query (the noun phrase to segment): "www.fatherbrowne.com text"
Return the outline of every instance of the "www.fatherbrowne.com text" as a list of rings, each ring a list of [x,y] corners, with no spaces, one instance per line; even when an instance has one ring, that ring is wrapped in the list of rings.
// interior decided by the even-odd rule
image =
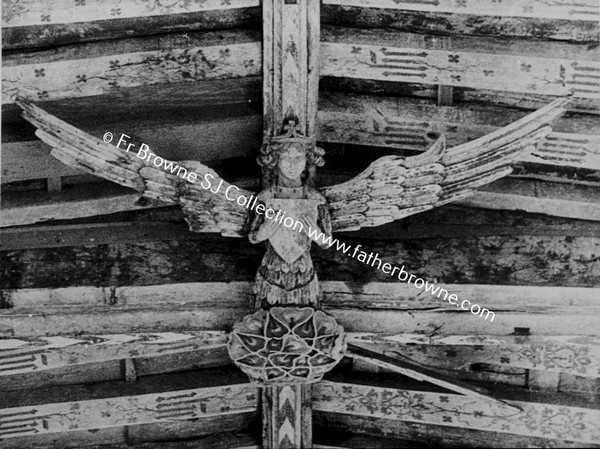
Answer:
[[[445,289],[428,282],[407,272],[404,266],[398,267],[389,263],[383,263],[378,254],[368,253],[361,250],[362,244],[353,247],[306,225],[302,222],[286,215],[285,211],[275,210],[258,202],[258,198],[253,195],[249,197],[237,193],[241,190],[234,185],[228,185],[225,189],[223,179],[213,186],[214,176],[207,172],[202,179],[200,186],[214,194],[223,194],[227,200],[258,214],[263,214],[267,218],[299,232],[306,232],[313,241],[319,241],[330,248],[335,246],[337,250],[373,267],[377,264],[377,269],[391,276],[396,276],[402,282],[412,283],[415,287],[441,299],[464,310],[469,310],[473,315],[478,315],[486,320],[490,317],[490,322],[494,321],[495,313],[467,300],[460,301],[457,295],[451,294]],[[136,155],[139,158],[174,175],[193,183],[198,180],[198,174],[152,153],[149,146],[142,143]],[[129,152],[135,145],[126,141],[129,136],[121,134],[117,147]],[[113,138],[113,134],[107,131],[104,135],[104,141],[109,144]],[[121,148],[122,143],[128,146]]]
[[[357,245],[352,251],[352,246],[349,245],[315,230],[309,228],[308,235],[314,240],[319,240],[325,244],[330,248],[335,245],[337,250],[373,267],[377,264],[377,268],[386,274],[397,277],[402,282],[412,283],[415,287],[430,293],[432,295],[447,301],[451,304],[464,310],[469,310],[472,314],[480,316],[486,320],[490,317],[490,322],[494,321],[495,313],[476,304],[472,304],[469,300],[464,300],[460,302],[458,296],[454,294],[450,294],[447,290],[407,272],[404,266],[398,267],[389,263],[383,263],[378,254],[372,252],[368,254],[360,249],[362,245]]]

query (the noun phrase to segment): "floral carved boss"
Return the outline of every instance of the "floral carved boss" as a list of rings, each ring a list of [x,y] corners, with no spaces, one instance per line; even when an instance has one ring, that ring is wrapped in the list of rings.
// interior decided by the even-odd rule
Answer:
[[[343,329],[332,317],[321,311],[308,307],[301,308],[295,307],[274,307],[268,310],[263,309],[245,317],[243,321],[235,325],[229,341],[229,353],[233,360],[253,381],[262,384],[312,383],[321,380],[322,376],[340,361],[345,351],[345,343]]]

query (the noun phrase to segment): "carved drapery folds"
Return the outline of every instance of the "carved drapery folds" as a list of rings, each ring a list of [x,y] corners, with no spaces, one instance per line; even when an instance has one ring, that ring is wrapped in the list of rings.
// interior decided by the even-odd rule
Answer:
[[[235,325],[233,331],[230,335],[228,347],[231,358],[253,381],[262,385],[292,384],[297,383],[307,384],[317,382],[341,360],[346,348],[345,335],[341,326],[330,316],[324,312],[308,307],[274,307],[268,310],[259,310]]]

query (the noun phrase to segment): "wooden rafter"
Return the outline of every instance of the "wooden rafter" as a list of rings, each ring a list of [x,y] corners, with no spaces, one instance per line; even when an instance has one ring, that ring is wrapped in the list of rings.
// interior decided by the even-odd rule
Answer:
[[[80,75],[72,61],[57,61],[74,49],[68,48],[31,57],[25,64],[9,60],[9,88],[25,90],[32,99],[44,101],[100,94],[109,99],[117,90],[209,79],[256,78],[262,62],[265,70],[264,128],[267,139],[279,133],[285,118],[298,118],[302,134],[326,141],[397,147],[395,132],[380,132],[380,122],[347,138],[339,125],[360,129],[358,112],[342,118],[326,106],[317,117],[318,51],[324,51],[323,72],[332,77],[411,82],[416,74],[412,66],[374,67],[392,53],[408,52],[424,65],[418,81],[446,86],[445,101],[451,102],[452,88],[498,89],[509,96],[514,86],[506,75],[493,73],[492,66],[507,65],[532,73],[516,91],[547,99],[566,85],[575,86],[576,108],[598,113],[598,85],[577,71],[599,72],[592,49],[574,46],[551,58],[537,55],[557,46],[544,44],[506,53],[490,38],[479,53],[472,40],[459,38],[439,45],[420,41],[416,35],[391,32],[383,39],[386,48],[368,38],[378,33],[342,31],[348,42],[339,40],[338,31],[331,27],[322,46],[318,39],[318,12],[305,7],[320,4],[294,0],[283,3],[262,2],[266,19],[265,52],[262,56],[256,32],[225,32],[225,44],[218,39],[220,33],[199,33],[107,43],[85,60],[92,72]],[[350,334],[356,359],[390,370],[411,373],[397,361],[412,356],[422,365],[453,352],[463,358],[437,366],[437,373],[412,372],[437,385],[453,387],[435,376],[445,369],[463,375],[466,363],[500,365],[512,356],[515,370],[553,375],[558,389],[561,374],[597,379],[598,341],[594,336],[542,335],[543,331],[563,333],[575,327],[580,334],[596,334],[597,306],[592,289],[455,285],[444,286],[498,310],[503,323],[473,342],[467,333],[480,334],[491,325],[434,299],[425,298],[406,286],[369,284],[355,288],[349,283],[323,283],[324,307],[349,330],[363,332],[375,320],[385,332],[418,332],[422,334]],[[126,381],[136,379],[136,357],[155,358],[223,348],[224,332],[245,313],[252,286],[248,283],[226,284],[197,285],[123,287],[118,286],[80,289],[13,291],[10,280],[0,299],[13,308],[0,313],[0,336],[14,337],[0,341],[1,358],[0,375],[21,375],[35,371],[68,370],[78,365],[123,360]],[[383,422],[498,432],[504,434],[590,444],[598,438],[598,410],[548,403],[485,401],[494,405],[488,415],[478,410],[467,387],[453,388],[467,396],[366,386],[354,381],[341,384],[324,382],[313,390],[305,386],[267,387],[262,393],[264,431],[263,440],[265,447],[312,447],[312,408],[318,420],[339,418],[342,407],[346,415],[339,420],[344,424],[370,419],[385,429]],[[228,386],[187,388],[167,392],[55,401],[41,406],[13,404],[0,412],[0,437],[112,428],[124,422],[153,424],[179,420],[252,415],[259,409],[256,388],[234,383]],[[587,203],[557,189],[541,198],[519,185],[479,193],[469,204],[485,207],[490,200],[504,208],[546,213],[560,209],[559,215],[600,221],[600,211],[595,207],[597,192],[590,188]],[[583,137],[578,133],[555,133],[539,153],[554,165],[597,170],[597,136]],[[62,216],[66,204],[57,201],[24,210],[9,209],[9,224],[25,224]],[[123,192],[96,200],[91,209],[104,213],[146,208],[136,195]],[[419,130],[423,135],[434,129],[444,132],[457,125],[453,117],[434,116],[440,109],[417,107],[402,117],[409,122],[424,113],[435,126]],[[325,4],[345,6],[398,8],[397,2],[327,0]],[[442,0],[429,9],[425,2],[405,3],[412,9],[455,14],[456,5]],[[551,418],[568,416],[566,431],[551,423],[540,429],[538,416],[552,413]],[[569,67],[561,82],[540,78],[536,71],[558,71],[564,64]],[[597,13],[594,5],[570,11],[572,18],[584,22]],[[498,3],[493,11],[502,16],[532,16],[532,10],[511,12]],[[60,190],[62,172],[47,175],[49,191]],[[257,8],[258,1],[226,2],[227,8]],[[471,132],[484,136],[500,126],[494,123],[485,123]],[[246,130],[256,126],[256,120],[235,120],[235,129]],[[179,61],[155,71],[152,64],[162,58]],[[202,68],[186,59],[191,52],[203,55]],[[453,78],[451,63],[459,64],[465,79]],[[470,4],[466,14],[485,15],[490,13]],[[507,335],[525,329],[536,334],[532,338]],[[419,139],[411,150],[426,150],[428,140]],[[178,129],[202,134],[206,129],[194,125]],[[42,337],[46,334],[80,333],[80,337]],[[547,8],[548,17],[564,14],[564,8]],[[527,347],[544,354],[541,362],[527,353]],[[467,141],[480,135],[465,136],[462,129],[451,132]],[[356,56],[364,50],[370,53],[370,64]],[[222,8],[209,0],[200,9]],[[23,414],[32,415],[15,426],[13,420]],[[65,218],[91,215],[78,210]],[[84,203],[75,201],[67,205],[71,211]],[[40,26],[32,16],[24,26]],[[109,79],[91,81],[106,73],[109,64]],[[379,69],[408,70],[401,73],[385,73]],[[213,132],[220,137],[223,124],[219,123]],[[23,174],[11,173],[15,180],[26,180]],[[534,63],[524,70],[522,57]],[[22,144],[16,143],[12,154],[20,152]],[[482,73],[474,60],[485,62]],[[124,79],[124,85],[114,85],[115,78]],[[161,49],[167,44],[172,49],[165,55]],[[70,76],[59,80],[56,73],[66,73]],[[118,334],[124,327],[135,334]],[[163,302],[155,304],[157,289]],[[47,314],[35,311],[42,304]],[[184,14],[197,11],[169,11]]]
[[[352,428],[356,431],[370,433],[379,428],[382,433],[395,425],[397,433],[403,432],[405,423],[412,423],[415,428],[423,428],[427,431],[429,425],[436,425],[453,433],[453,428],[458,428],[526,437],[523,441],[539,438],[548,442],[552,440],[566,441],[589,445],[597,444],[599,431],[600,410],[563,405],[553,405],[522,401],[513,399],[510,402],[520,407],[522,411],[511,409],[502,404],[492,405],[473,400],[466,396],[437,392],[418,391],[354,384],[346,382],[322,382],[315,389],[315,399],[314,408],[317,422],[330,417],[337,417],[337,427]],[[352,418],[371,418],[370,424],[357,420]]]

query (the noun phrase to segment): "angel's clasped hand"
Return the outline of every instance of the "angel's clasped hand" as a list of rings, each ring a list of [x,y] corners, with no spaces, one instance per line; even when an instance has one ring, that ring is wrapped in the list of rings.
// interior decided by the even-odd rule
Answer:
[[[275,235],[282,225],[283,221],[277,221],[273,219],[267,219],[261,226],[257,233],[257,239],[261,241],[268,239]]]
[[[313,216],[304,215],[299,218],[300,223],[302,223],[304,232],[307,233],[310,238],[314,241],[318,243],[317,239],[322,235],[322,230],[321,230]]]

